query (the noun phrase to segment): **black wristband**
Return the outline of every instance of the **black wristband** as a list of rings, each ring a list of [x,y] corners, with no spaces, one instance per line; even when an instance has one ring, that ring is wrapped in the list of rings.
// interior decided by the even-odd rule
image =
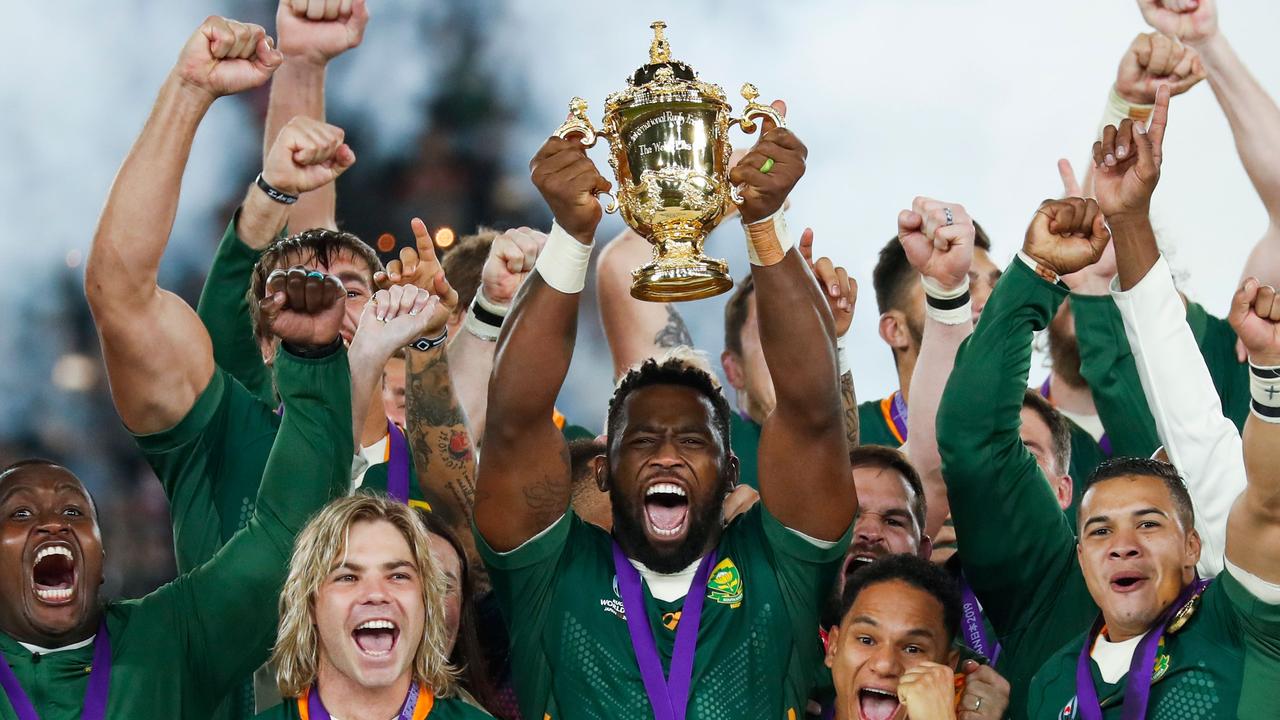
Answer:
[[[292,205],[298,201],[299,196],[287,193],[277,189],[268,183],[263,177],[262,173],[259,173],[255,181],[256,185],[271,199],[277,202],[287,205]]]
[[[448,332],[447,329],[435,338],[422,337],[410,343],[407,347],[413,350],[424,352],[444,344],[448,338]]]
[[[494,328],[501,328],[504,321],[504,317],[490,311],[483,307],[478,301],[478,294],[477,300],[473,300],[470,309],[478,321]]]
[[[282,341],[283,349],[290,354],[301,359],[321,359],[332,355],[338,351],[342,346],[342,339],[340,335],[335,337],[333,341],[323,346],[303,346],[297,345],[288,341]]]
[[[941,299],[932,297],[926,293],[926,303],[932,308],[939,310],[954,310],[960,308],[969,303],[971,298],[970,293],[967,289],[964,293],[957,297],[949,299]]]

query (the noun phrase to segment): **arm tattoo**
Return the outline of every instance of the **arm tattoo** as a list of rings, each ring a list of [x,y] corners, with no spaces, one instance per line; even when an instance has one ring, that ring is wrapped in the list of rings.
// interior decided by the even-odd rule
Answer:
[[[661,348],[670,348],[680,346],[693,347],[693,339],[682,317],[672,304],[665,305],[668,316],[667,324],[654,336],[654,344]]]
[[[850,450],[858,446],[859,442],[860,431],[858,407],[853,383],[852,372],[848,371],[840,376],[841,399],[846,436]]]
[[[475,490],[475,465],[470,438],[464,415],[452,389],[446,353],[442,347],[425,353],[408,352],[406,432],[423,494],[445,519],[455,525],[464,526],[471,516]]]

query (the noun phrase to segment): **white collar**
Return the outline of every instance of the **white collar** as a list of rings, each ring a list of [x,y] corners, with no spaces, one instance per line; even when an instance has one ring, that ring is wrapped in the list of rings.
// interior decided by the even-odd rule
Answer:
[[[1140,635],[1121,642],[1110,642],[1104,634],[1100,633],[1091,652],[1091,656],[1098,666],[1103,680],[1109,684],[1115,684],[1126,675],[1130,668],[1133,654],[1146,634]]]
[[[82,648],[92,644],[96,638],[96,634],[84,640],[55,648],[47,648],[19,641],[19,644],[33,654],[48,654]]]
[[[642,563],[629,557],[628,560],[639,572],[648,586],[651,594],[655,599],[667,602],[678,600],[687,594],[694,576],[702,559],[696,559],[685,569],[672,573],[659,573],[650,569]]]

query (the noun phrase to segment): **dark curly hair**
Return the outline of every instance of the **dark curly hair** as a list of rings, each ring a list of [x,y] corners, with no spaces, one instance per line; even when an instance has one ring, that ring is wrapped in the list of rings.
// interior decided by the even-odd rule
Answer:
[[[621,435],[621,411],[627,397],[636,390],[655,385],[674,385],[690,388],[707,398],[713,406],[713,425],[721,440],[726,456],[730,451],[730,409],[727,401],[713,378],[706,372],[690,364],[686,360],[677,357],[659,361],[651,358],[627,373],[617,385],[608,407],[607,432],[610,444]]]
[[[1128,457],[1122,457],[1105,460],[1095,469],[1086,482],[1085,491],[1097,484],[1112,479],[1129,476],[1145,476],[1158,478],[1163,482],[1171,496],[1179,521],[1187,532],[1194,528],[1194,506],[1184,480],[1175,467],[1169,463],[1150,458]],[[1083,516],[1078,514],[1078,522],[1083,520]]]
[[[947,633],[946,643],[951,643],[958,633],[961,620],[961,595],[957,583],[945,570],[931,562],[910,554],[896,554],[883,557],[856,571],[847,582],[842,599],[840,617],[842,623],[861,591],[875,584],[893,581],[900,581],[919,589],[935,597],[942,606],[944,627]]]

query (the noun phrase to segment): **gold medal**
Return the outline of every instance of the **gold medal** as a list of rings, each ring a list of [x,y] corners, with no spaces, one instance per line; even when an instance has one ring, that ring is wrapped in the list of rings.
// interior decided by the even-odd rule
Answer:
[[[1202,593],[1196,593],[1175,613],[1166,626],[1166,632],[1169,634],[1175,634],[1185,627],[1187,623],[1196,611]]]

